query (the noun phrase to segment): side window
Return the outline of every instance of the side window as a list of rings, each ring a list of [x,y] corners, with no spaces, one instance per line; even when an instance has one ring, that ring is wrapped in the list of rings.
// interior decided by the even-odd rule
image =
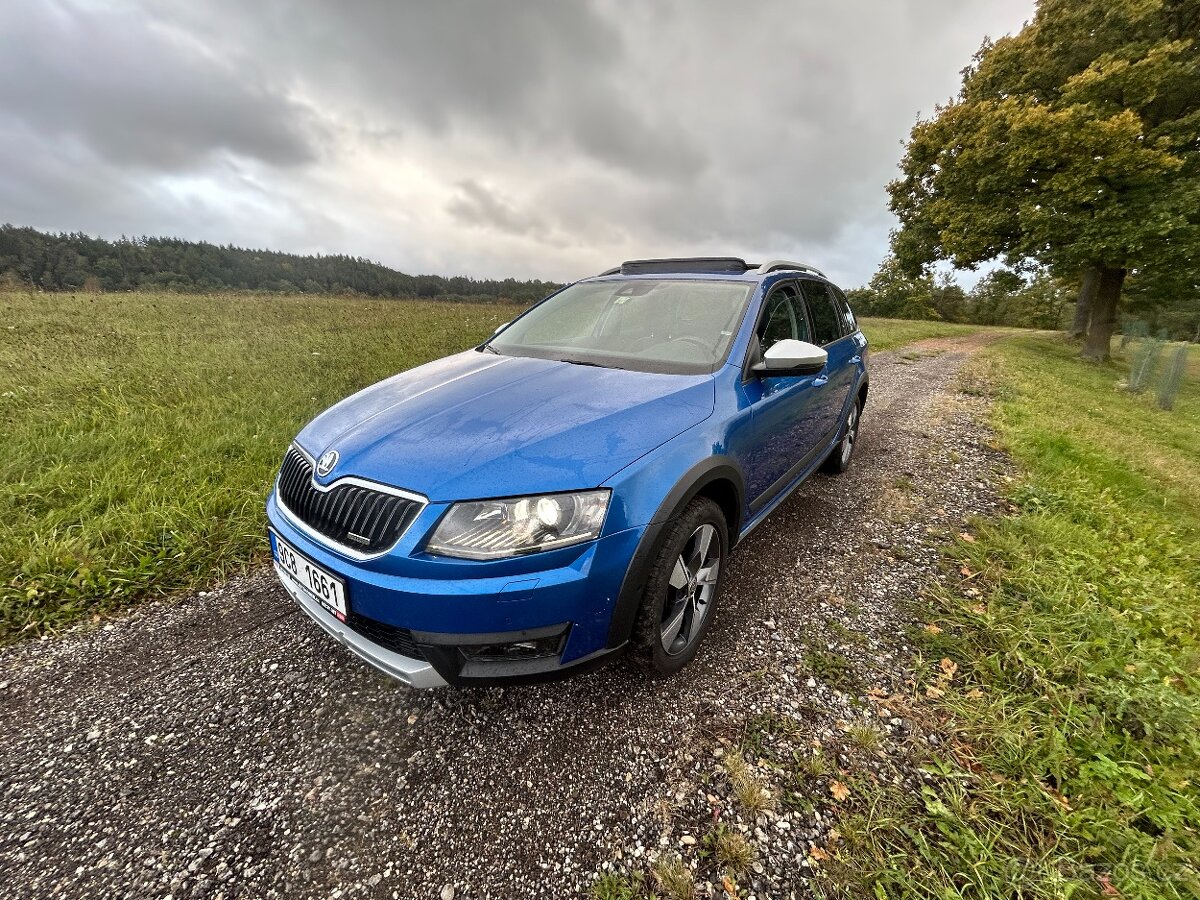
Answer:
[[[786,285],[775,290],[768,298],[757,331],[761,351],[765,351],[780,340],[789,339],[808,340],[808,326],[798,300],[798,295],[794,286]]]
[[[762,350],[764,351],[781,340],[795,337],[796,326],[794,308],[788,290],[777,290],[769,297],[757,332]]]
[[[858,330],[858,325],[852,310],[845,295],[840,289],[835,287],[833,290],[840,314],[844,324],[843,331],[844,334],[852,334]]]
[[[802,284],[813,327],[814,338],[812,342],[822,347],[842,337],[841,316],[834,304],[834,300],[828,285],[821,282],[807,280]]]

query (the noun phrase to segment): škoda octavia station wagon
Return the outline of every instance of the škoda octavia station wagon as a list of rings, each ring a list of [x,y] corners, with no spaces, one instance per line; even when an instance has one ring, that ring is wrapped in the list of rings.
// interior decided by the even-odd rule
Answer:
[[[477,347],[396,375],[347,398],[310,421],[287,451],[266,508],[275,567],[288,593],[320,626],[368,663],[415,687],[540,678],[583,670],[626,650],[651,675],[671,675],[692,660],[712,623],[729,552],[816,468],[840,473],[850,464],[868,387],[868,345],[842,292],[811,266],[780,260],[756,266],[734,258],[636,260],[565,287],[519,316]]]

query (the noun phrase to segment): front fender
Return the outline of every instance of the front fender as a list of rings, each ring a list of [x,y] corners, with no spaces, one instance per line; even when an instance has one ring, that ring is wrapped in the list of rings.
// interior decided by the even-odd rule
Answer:
[[[744,479],[740,469],[732,458],[719,454],[709,455],[696,462],[698,445],[710,449],[719,446],[702,423],[616,475],[608,484],[614,487],[614,497],[623,503],[626,522],[647,525],[626,572],[611,618],[607,646],[611,648],[623,645],[630,638],[640,605],[648,573],[660,549],[665,526],[677,517],[703,489],[720,480],[732,484],[734,495],[733,520],[728,523],[730,544],[736,543],[745,509]]]

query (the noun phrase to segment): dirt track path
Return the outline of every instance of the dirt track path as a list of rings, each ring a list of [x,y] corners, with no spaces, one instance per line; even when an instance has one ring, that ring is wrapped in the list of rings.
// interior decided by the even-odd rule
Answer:
[[[372,672],[327,639],[287,601],[269,571],[167,606],[150,606],[102,629],[0,651],[0,881],[9,897],[439,897],[517,897],[575,897],[599,867],[617,856],[635,865],[703,822],[707,742],[761,711],[783,711],[821,735],[851,711],[846,693],[812,673],[804,661],[814,646],[843,652],[863,677],[899,685],[907,659],[897,606],[931,577],[937,549],[927,546],[930,528],[950,531],[992,502],[988,473],[995,459],[969,413],[976,400],[954,392],[958,368],[982,337],[933,341],[876,357],[856,465],[844,477],[813,477],[733,555],[718,619],[696,663],[673,681],[648,683],[618,664],[575,680],[542,686],[413,693]],[[757,897],[803,896],[807,842],[819,835],[821,821],[796,819],[778,841],[760,848]],[[904,723],[883,726],[895,740],[908,739]],[[856,636],[836,647],[831,632]]]

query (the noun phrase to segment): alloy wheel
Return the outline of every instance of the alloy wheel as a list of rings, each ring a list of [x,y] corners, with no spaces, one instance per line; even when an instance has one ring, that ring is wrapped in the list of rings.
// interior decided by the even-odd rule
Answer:
[[[714,525],[705,523],[699,526],[687,540],[673,567],[668,583],[668,596],[660,629],[660,638],[663,649],[668,655],[676,655],[684,651],[701,631],[701,626],[708,614],[717,585],[721,555],[721,539]]]
[[[841,463],[843,468],[848,464],[853,452],[854,444],[857,436],[858,420],[858,408],[857,404],[852,404],[851,409],[846,422],[846,432],[842,442],[841,453]]]

